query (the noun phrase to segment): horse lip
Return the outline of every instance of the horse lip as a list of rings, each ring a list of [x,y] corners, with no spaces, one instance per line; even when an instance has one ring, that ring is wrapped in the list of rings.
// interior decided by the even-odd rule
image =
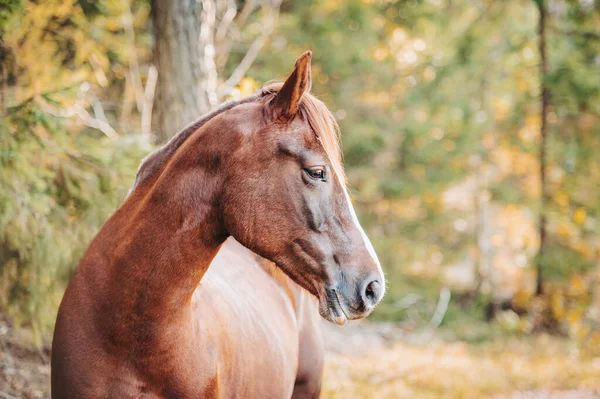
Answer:
[[[332,288],[333,295],[334,293],[335,302],[331,301],[328,301],[329,303],[330,314],[332,314],[335,323],[341,326],[346,324],[349,319],[344,310],[339,297],[338,291]],[[338,313],[338,311],[342,313],[337,315],[331,313]]]

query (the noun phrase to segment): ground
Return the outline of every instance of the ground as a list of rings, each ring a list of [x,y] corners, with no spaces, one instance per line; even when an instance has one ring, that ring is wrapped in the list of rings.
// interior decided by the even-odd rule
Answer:
[[[504,398],[526,399],[556,398],[577,399],[600,398],[600,358],[585,358],[585,354],[579,353],[576,344],[563,338],[541,335],[529,337],[501,336],[482,342],[448,341],[442,332],[427,331],[408,334],[390,324],[373,324],[364,323],[342,328],[326,327],[328,353],[325,375],[324,398],[357,398]]]
[[[15,330],[0,312],[0,399],[8,399],[21,398],[25,399],[36,398],[49,398],[50,362],[49,350],[45,349],[41,350],[37,349],[37,344],[30,330],[23,329]],[[48,347],[48,341],[41,346]]]
[[[341,328],[331,325],[324,325],[327,348],[327,356],[323,398],[452,398],[535,399],[548,398],[583,399],[600,398],[600,358],[586,358],[571,341],[547,335],[539,335],[532,337],[503,336],[480,342],[469,342],[462,340],[450,340],[440,332],[407,333],[396,325],[389,323],[372,323],[362,322]],[[0,399],[29,398],[49,398],[49,354],[47,350],[24,349],[31,346],[24,330],[16,331],[0,316]]]

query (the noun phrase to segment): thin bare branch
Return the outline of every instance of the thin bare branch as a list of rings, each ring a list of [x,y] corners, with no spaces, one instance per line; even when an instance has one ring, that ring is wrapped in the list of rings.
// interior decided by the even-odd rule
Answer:
[[[279,10],[281,2],[280,0],[276,0],[271,2],[270,6],[264,6],[267,14],[263,23],[263,28],[259,36],[254,41],[240,63],[235,69],[232,74],[219,88],[218,92],[220,96],[224,96],[230,94],[233,88],[239,83],[255,60],[258,54],[267,41],[273,31],[279,14]]]
[[[224,68],[226,64],[234,44],[242,40],[242,36],[241,31],[246,24],[250,16],[258,6],[257,1],[255,0],[250,0],[245,2],[244,6],[240,13],[237,14],[237,18],[233,24],[230,24],[229,29],[226,33],[229,40],[222,40],[217,42],[218,53],[217,56],[217,65],[220,69]]]
[[[84,105],[85,98],[90,86],[88,82],[84,82],[80,87],[77,100],[73,106],[66,108],[59,108],[49,103],[42,98],[39,98],[38,101],[42,109],[47,113],[54,116],[65,118],[70,118],[76,115],[82,123],[87,126],[99,130],[111,139],[116,139],[119,135],[105,119],[104,120],[93,116],[85,109]],[[97,105],[99,116],[103,116],[103,109]]]
[[[119,125],[123,131],[129,123],[128,123],[133,107],[133,103],[135,99],[135,94],[133,86],[130,82],[130,75],[125,73],[125,78],[124,91],[122,95],[122,102],[120,107],[119,118],[118,117]]]
[[[107,87],[109,83],[107,78],[98,61],[96,56],[92,53],[89,58],[90,65],[91,65],[95,75],[97,83],[102,87]]]
[[[142,112],[144,101],[144,93],[137,54],[137,49],[135,43],[135,33],[133,23],[133,18],[131,10],[130,0],[122,0],[123,10],[124,10],[122,19],[124,28],[126,34],[129,56],[129,72],[131,81],[135,90],[135,95],[138,112]]]
[[[216,63],[218,70],[222,70],[225,66],[231,50],[233,42],[238,40],[234,39],[239,37],[239,31],[236,24],[232,23],[235,17],[238,13],[237,6],[235,0],[227,0],[228,4],[227,9],[221,18],[221,21],[218,28],[215,39],[216,57]]]
[[[203,112],[207,112],[218,104],[217,87],[217,80],[218,76],[215,61],[214,32],[214,28],[216,21],[216,7],[214,2],[209,0],[198,0],[202,3],[201,20],[201,25],[199,41],[200,52],[201,56],[200,65],[202,69],[204,77],[199,83],[200,87],[200,92],[205,94],[206,98],[200,100],[199,108]]]
[[[158,78],[158,73],[157,68],[152,64],[149,69],[145,88],[144,97],[144,104],[142,109],[141,122],[141,127],[142,133],[147,134],[151,132],[152,111],[154,100],[155,90]]]
[[[448,308],[449,303],[451,296],[450,290],[446,287],[443,287],[440,292],[439,299],[435,310],[430,322],[430,324],[434,329],[438,328],[441,324]]]
[[[225,38],[230,26],[234,19],[237,13],[237,6],[235,0],[229,0],[226,11],[223,15],[216,31],[215,39],[215,43],[222,42]]]
[[[247,0],[243,8],[239,15],[239,17],[236,21],[236,23],[237,27],[241,30],[248,20],[250,15],[251,15],[257,5],[255,0]]]

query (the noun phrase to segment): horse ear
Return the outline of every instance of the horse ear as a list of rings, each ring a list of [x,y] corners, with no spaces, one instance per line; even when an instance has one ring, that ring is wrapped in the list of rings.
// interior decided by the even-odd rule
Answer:
[[[280,117],[291,118],[297,114],[303,94],[310,91],[311,85],[311,65],[312,51],[305,51],[296,61],[294,70],[287,79],[275,97],[271,101],[269,105],[274,119],[279,119]]]

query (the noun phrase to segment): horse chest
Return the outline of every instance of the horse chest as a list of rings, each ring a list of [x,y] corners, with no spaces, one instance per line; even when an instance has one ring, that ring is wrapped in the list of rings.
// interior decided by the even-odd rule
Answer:
[[[227,250],[217,257],[195,292],[191,301],[178,315],[160,323],[147,322],[134,324],[135,328],[121,329],[115,319],[132,323],[137,319],[133,315],[117,317],[113,311],[100,318],[96,312],[97,302],[106,304],[107,300],[94,295],[96,285],[87,284],[79,278],[75,278],[63,301],[57,322],[53,350],[53,397],[186,398],[290,398],[298,371],[299,332],[297,316],[292,299],[275,280],[255,263],[251,255],[235,257]]]
[[[295,315],[290,304],[280,300],[281,290],[261,270],[245,271],[244,280],[232,282],[226,274],[237,267],[214,261],[213,266],[203,280],[194,297],[195,306],[194,311],[197,328],[195,332],[199,347],[198,353],[201,364],[214,364],[215,379],[214,384],[219,397],[261,398],[268,397],[291,397],[298,366],[298,334]],[[260,290],[255,289],[258,284]]]

